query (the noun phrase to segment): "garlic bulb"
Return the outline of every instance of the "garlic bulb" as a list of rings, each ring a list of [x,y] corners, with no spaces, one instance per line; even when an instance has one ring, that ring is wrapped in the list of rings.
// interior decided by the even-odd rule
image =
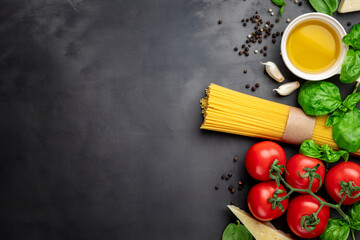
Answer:
[[[271,77],[278,82],[283,82],[285,78],[284,77],[280,71],[276,64],[270,61],[269,61],[265,63],[260,62],[261,64],[266,66],[266,71],[269,75]]]
[[[296,89],[300,87],[300,83],[297,81],[292,82],[283,84],[276,89],[273,89],[273,91],[276,91],[279,95],[284,96],[286,96],[290,94],[296,90]]]

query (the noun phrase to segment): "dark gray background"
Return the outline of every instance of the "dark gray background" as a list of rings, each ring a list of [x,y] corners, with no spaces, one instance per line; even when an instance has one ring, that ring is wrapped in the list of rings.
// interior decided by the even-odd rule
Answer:
[[[257,10],[264,20],[275,21],[276,15],[271,17],[267,11],[271,7],[277,14],[279,9],[269,1],[209,0],[1,0],[0,17],[0,171],[0,239],[220,239],[225,226],[235,219],[226,207],[232,199],[239,206],[246,209],[246,197],[249,187],[254,183],[245,172],[243,160],[248,148],[260,140],[245,137],[199,130],[202,120],[199,101],[210,82],[274,101],[296,106],[296,93],[284,98],[278,96],[271,90],[279,85],[265,75],[259,61],[266,61],[261,54],[239,57],[232,49],[236,46],[240,46],[254,26],[243,28],[239,20],[252,16]],[[283,17],[274,30],[283,31],[287,24],[285,20],[313,10],[306,0],[301,8],[289,0]],[[286,70],[279,55],[279,40],[274,46],[268,38],[265,42],[269,47],[267,59],[277,63],[288,80],[298,80]],[[349,20],[355,23],[360,20],[359,13],[334,14],[348,31],[346,24]],[[227,189],[228,183],[235,185],[238,179],[244,179],[246,188],[231,195]],[[261,83],[260,88],[254,93],[244,88],[246,83],[254,84]],[[289,158],[299,147],[282,144]],[[221,181],[219,176],[231,170],[234,175],[228,182]],[[289,232],[283,218],[275,221],[275,225]],[[344,94],[351,92],[354,85],[340,85]],[[239,157],[238,164],[231,161],[235,155]],[[216,192],[214,186],[219,183],[221,188]],[[222,25],[216,24],[219,19],[224,20]],[[241,73],[246,67],[248,74]],[[337,82],[338,75],[331,80]]]

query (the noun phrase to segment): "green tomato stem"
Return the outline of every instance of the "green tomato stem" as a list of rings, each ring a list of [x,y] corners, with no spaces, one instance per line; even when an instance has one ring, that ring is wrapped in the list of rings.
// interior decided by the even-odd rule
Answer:
[[[280,201],[282,201],[288,198],[294,191],[298,192],[307,193],[319,201],[320,205],[319,209],[318,210],[315,215],[317,216],[321,209],[324,205],[337,210],[340,215],[348,222],[350,223],[350,221],[349,217],[345,214],[341,208],[341,205],[342,203],[345,199],[347,195],[345,193],[344,195],[338,204],[334,204],[328,203],[324,201],[312,192],[311,189],[312,183],[313,185],[314,178],[310,177],[309,180],[309,187],[306,189],[300,189],[294,188],[286,182],[284,178],[278,173],[278,175],[282,183],[289,189],[290,189],[289,193],[287,195],[280,198],[279,197]]]

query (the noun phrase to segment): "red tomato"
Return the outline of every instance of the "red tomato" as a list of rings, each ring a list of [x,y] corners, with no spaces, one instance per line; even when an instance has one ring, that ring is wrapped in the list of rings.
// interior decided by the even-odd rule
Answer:
[[[286,169],[285,176],[286,180],[292,187],[302,189],[307,189],[309,184],[309,178],[303,178],[299,176],[299,172],[301,176],[307,172],[303,169],[307,167],[312,168],[318,164],[320,165],[316,172],[320,175],[321,179],[321,186],[324,182],[325,172],[325,168],[322,162],[318,159],[305,156],[301,154],[297,154],[288,160],[286,165]],[[311,187],[311,192],[316,192],[320,187],[320,180],[315,178]]]
[[[284,151],[281,146],[274,142],[268,141],[264,141],[255,144],[249,149],[246,155],[245,160],[245,165],[248,172],[253,178],[262,181],[266,181],[271,179],[269,176],[269,172],[271,164],[273,163],[275,159],[279,159],[279,165],[284,165],[285,167],[286,161],[286,156]]]
[[[323,206],[317,216],[320,220],[315,229],[310,232],[308,232],[305,228],[301,229],[301,218],[306,215],[310,215],[312,213],[316,213],[320,206],[320,202],[310,195],[306,194],[307,195],[300,195],[291,200],[287,212],[287,222],[292,232],[298,236],[302,238],[314,238],[322,234],[327,226],[330,214],[330,210],[328,206]]]
[[[325,182],[325,186],[327,191],[333,200],[339,203],[343,195],[344,194],[339,194],[340,190],[343,188],[338,184],[342,181],[346,182],[351,181],[360,187],[360,165],[353,162],[343,162],[331,168],[326,175]],[[355,198],[346,197],[342,204],[345,205],[350,205],[360,200],[360,196]],[[354,193],[351,195],[353,196],[360,192],[358,191]]]
[[[287,209],[289,200],[287,199],[282,201],[281,204],[284,208],[284,211],[282,211],[277,207],[274,209],[272,209],[272,204],[268,200],[273,197],[273,193],[274,193],[276,189],[284,190],[285,192],[277,195],[280,197],[287,195],[283,186],[280,185],[279,188],[277,188],[277,185],[275,181],[267,181],[265,182],[261,182],[257,184],[251,188],[248,194],[247,200],[248,206],[253,216],[262,221],[269,221],[274,219],[282,215]]]

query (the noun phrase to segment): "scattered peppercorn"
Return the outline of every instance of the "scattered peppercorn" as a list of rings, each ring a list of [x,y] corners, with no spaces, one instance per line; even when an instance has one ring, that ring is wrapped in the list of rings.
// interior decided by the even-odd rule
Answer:
[[[249,47],[246,47],[245,50],[248,51],[249,51]]]
[[[248,47],[252,47],[252,44],[248,44]]]
[[[260,85],[259,83],[256,83],[255,86],[256,87],[258,88]]]
[[[251,89],[251,91],[255,91],[256,89],[256,87],[254,85]]]
[[[234,51],[238,51],[238,48],[236,47],[235,46]]]
[[[276,43],[276,39],[274,37],[272,40],[273,45],[274,44]]]
[[[246,19],[246,22],[249,22],[249,19]]]
[[[245,86],[246,88],[250,88],[250,84],[246,84]]]
[[[303,3],[300,1],[298,4],[298,6],[302,6]]]
[[[238,161],[238,157],[236,155],[233,159],[234,162],[237,162]]]
[[[231,200],[230,205],[234,205],[235,203],[236,202],[232,201]]]
[[[220,20],[219,19],[218,24],[222,24],[222,20]]]
[[[264,53],[264,50],[262,49],[261,48],[260,53]]]
[[[264,50],[267,50],[268,48],[269,47],[265,45],[264,48]]]
[[[281,20],[279,18],[276,18],[275,22],[277,23]]]
[[[231,193],[235,193],[235,188],[231,188]]]
[[[227,180],[229,180],[229,177],[227,176],[224,178]]]
[[[238,51],[240,52],[237,54],[241,56],[243,53],[242,51]]]
[[[248,51],[247,53],[246,51],[245,56],[248,57],[249,55]]]
[[[223,175],[222,174],[221,179],[225,179],[226,177],[227,176]]]
[[[288,18],[286,21],[288,23],[290,23],[291,19]]]
[[[273,28],[274,26],[274,24],[271,24],[270,27]]]
[[[349,22],[348,21],[347,26],[351,26],[351,22]]]
[[[271,12],[270,15],[273,16],[274,16],[274,12]]]
[[[260,40],[259,38],[258,43],[260,43],[261,45],[262,41],[261,38]]]
[[[218,183],[215,187],[216,191],[217,190],[219,189],[219,185]]]
[[[267,55],[267,53],[265,51],[263,55],[266,57]]]
[[[248,25],[247,24],[246,22],[244,23],[243,24],[244,27]]]
[[[243,23],[245,20],[246,19],[242,19],[241,22]]]
[[[228,174],[229,178],[230,177],[232,176],[232,172],[230,171]]]
[[[238,184],[241,185],[243,184],[242,180],[239,180]]]
[[[244,49],[246,46],[244,43],[241,47]]]

